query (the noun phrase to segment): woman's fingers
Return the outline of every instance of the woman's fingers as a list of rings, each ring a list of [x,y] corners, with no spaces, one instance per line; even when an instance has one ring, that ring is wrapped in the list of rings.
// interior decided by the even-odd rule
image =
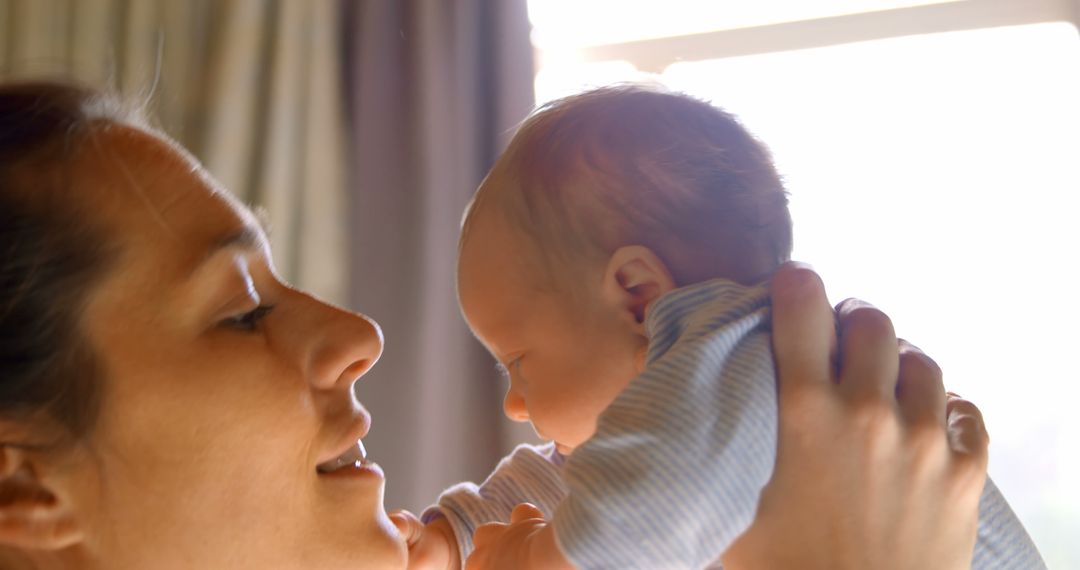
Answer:
[[[946,415],[946,398],[941,371],[936,362],[916,347],[903,340],[899,340],[899,376],[897,380],[896,397],[904,420],[911,426],[926,426],[941,430],[945,427]]]
[[[852,300],[840,304],[835,326],[820,280],[806,266],[788,265],[773,280],[773,339],[779,385],[779,420],[777,460],[771,481],[764,487],[753,524],[724,555],[724,568],[868,568],[896,570],[915,568],[970,568],[978,516],[977,506],[985,475],[987,438],[980,413],[969,403],[954,397],[946,401],[938,366],[915,347],[896,339],[890,318],[868,304]]]
[[[874,401],[893,402],[899,365],[897,341],[891,321],[885,314],[868,303],[855,299],[848,299],[837,305],[837,315],[840,330],[839,355],[841,372],[840,379],[840,390],[859,402]]]
[[[777,270],[770,284],[773,316],[773,343],[780,392],[802,389],[807,385],[826,385],[833,380],[833,358],[836,353],[835,318],[827,299],[822,281],[808,266],[790,261]]]
[[[951,449],[956,460],[977,473],[985,473],[988,457],[989,436],[986,430],[981,411],[972,403],[949,392],[946,405],[947,431]]]

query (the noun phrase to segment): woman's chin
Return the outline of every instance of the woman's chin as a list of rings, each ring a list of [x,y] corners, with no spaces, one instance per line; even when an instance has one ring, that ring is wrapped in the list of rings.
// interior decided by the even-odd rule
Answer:
[[[323,544],[332,543],[337,551],[342,552],[349,565],[342,568],[374,568],[390,570],[403,570],[407,567],[408,553],[404,539],[390,519],[383,504],[383,487],[380,480],[378,485],[357,490],[350,495],[346,494],[329,504],[329,512],[324,512],[320,524],[319,539]]]
[[[375,515],[375,524],[371,527],[366,529],[363,539],[353,541],[353,545],[356,549],[357,559],[356,568],[375,568],[389,570],[403,570],[407,567],[408,559],[408,549],[404,539],[380,504]]]

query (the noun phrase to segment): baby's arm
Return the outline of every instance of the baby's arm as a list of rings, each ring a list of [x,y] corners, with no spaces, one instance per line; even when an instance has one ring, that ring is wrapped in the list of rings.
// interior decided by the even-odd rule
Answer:
[[[439,528],[454,544],[460,566],[473,550],[473,536],[479,526],[489,523],[508,523],[511,519],[511,513],[516,505],[527,502],[538,506],[543,514],[550,516],[565,495],[565,487],[560,478],[562,457],[555,452],[553,444],[541,446],[521,445],[501,462],[482,484],[460,483],[443,492],[437,504],[427,509],[420,518],[430,531],[432,523],[439,522]]]
[[[461,566],[458,546],[448,520],[444,517],[435,518],[425,525],[412,513],[403,510],[392,513],[389,517],[406,540],[409,552],[408,570],[460,570]]]

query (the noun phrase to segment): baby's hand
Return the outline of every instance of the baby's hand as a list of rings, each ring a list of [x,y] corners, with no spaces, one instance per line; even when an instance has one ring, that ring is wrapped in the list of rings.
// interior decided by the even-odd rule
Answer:
[[[457,544],[448,522],[445,518],[437,518],[425,526],[418,518],[409,511],[401,510],[390,513],[390,518],[406,541],[409,553],[408,570],[459,570],[460,566]]]
[[[466,570],[498,570],[512,568],[519,570],[549,570],[573,568],[565,559],[555,543],[553,528],[545,521],[543,513],[532,504],[522,503],[513,509],[510,524],[496,523],[485,524],[478,528],[474,535],[474,550],[466,562]]]

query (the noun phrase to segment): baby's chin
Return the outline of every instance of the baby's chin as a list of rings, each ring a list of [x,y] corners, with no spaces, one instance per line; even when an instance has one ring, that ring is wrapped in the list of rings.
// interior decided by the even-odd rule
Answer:
[[[556,449],[561,455],[568,456],[572,454],[574,447],[569,445],[564,444],[557,441],[555,443]]]

